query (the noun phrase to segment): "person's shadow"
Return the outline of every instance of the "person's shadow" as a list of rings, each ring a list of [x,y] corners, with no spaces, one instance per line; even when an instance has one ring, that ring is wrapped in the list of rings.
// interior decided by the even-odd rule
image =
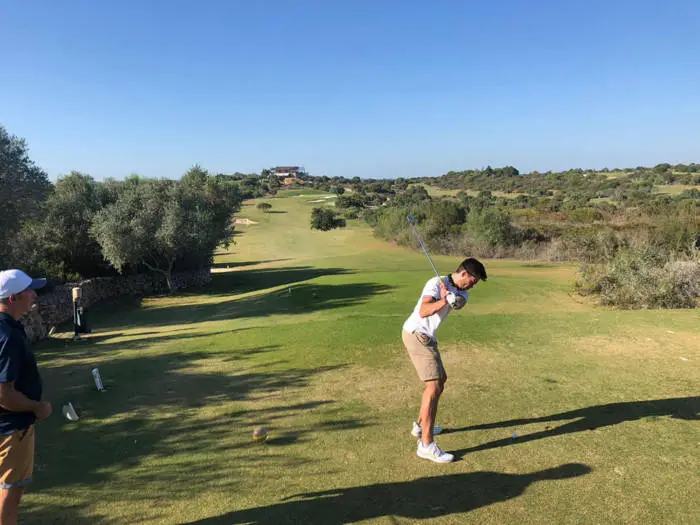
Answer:
[[[590,430],[649,417],[661,417],[668,416],[675,419],[692,420],[700,420],[700,396],[617,403],[588,407],[536,418],[523,418],[445,430],[445,433],[501,428],[508,427],[512,429],[516,426],[559,421],[572,420],[562,425],[553,427],[546,425],[543,430],[513,438],[504,438],[461,450],[454,451],[455,456],[459,458],[468,453],[507,446],[565,434]]]
[[[272,505],[242,510],[193,522],[188,525],[223,525],[244,524],[266,525],[293,524],[316,525],[338,525],[387,516],[397,516],[415,519],[425,519],[465,512],[520,496],[532,483],[548,480],[558,480],[577,477],[589,473],[592,469],[586,465],[574,463],[527,474],[507,474],[495,472],[478,472],[419,478],[412,481],[378,484],[299,494]]]

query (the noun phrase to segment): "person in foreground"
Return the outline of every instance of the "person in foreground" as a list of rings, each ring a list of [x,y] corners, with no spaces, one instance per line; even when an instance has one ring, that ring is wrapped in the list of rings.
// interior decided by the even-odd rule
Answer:
[[[35,306],[37,297],[35,290],[46,285],[46,279],[33,279],[20,270],[6,270],[0,272],[0,525],[15,525],[18,520],[20,502],[25,486],[30,483],[34,465],[35,443],[35,422],[45,420],[52,412],[51,404],[42,401],[42,382],[35,357],[31,349],[24,328],[18,320]]]
[[[437,329],[451,311],[461,309],[466,303],[469,296],[467,292],[480,281],[487,281],[487,275],[483,264],[474,258],[466,258],[453,273],[440,279],[436,276],[428,280],[413,311],[403,325],[402,330],[403,342],[417,372],[425,387],[422,397],[418,420],[414,422],[411,434],[418,439],[417,457],[440,463],[447,463],[453,461],[453,455],[442,451],[434,441],[434,435],[441,433],[443,429],[434,425],[436,417],[439,399],[443,391],[447,376],[441,358],[435,334]]]

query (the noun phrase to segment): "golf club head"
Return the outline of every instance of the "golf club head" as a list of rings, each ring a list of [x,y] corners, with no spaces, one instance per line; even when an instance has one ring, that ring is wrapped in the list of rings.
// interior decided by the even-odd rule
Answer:
[[[412,215],[408,215],[408,219],[411,224],[414,224],[414,217]]]

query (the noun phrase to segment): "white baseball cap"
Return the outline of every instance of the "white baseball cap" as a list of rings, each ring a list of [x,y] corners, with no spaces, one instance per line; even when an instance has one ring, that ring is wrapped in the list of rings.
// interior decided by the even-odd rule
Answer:
[[[45,286],[47,282],[45,278],[33,279],[21,270],[13,269],[0,271],[0,299],[5,299],[18,294],[28,289],[36,290]]]

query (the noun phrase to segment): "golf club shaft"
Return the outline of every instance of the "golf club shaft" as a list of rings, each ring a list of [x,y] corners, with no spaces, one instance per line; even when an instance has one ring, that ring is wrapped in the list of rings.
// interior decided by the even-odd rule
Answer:
[[[447,285],[440,275],[429,254],[420,236],[417,231],[413,222],[409,219],[412,228],[421,247],[432,267],[436,275],[440,281]]]

